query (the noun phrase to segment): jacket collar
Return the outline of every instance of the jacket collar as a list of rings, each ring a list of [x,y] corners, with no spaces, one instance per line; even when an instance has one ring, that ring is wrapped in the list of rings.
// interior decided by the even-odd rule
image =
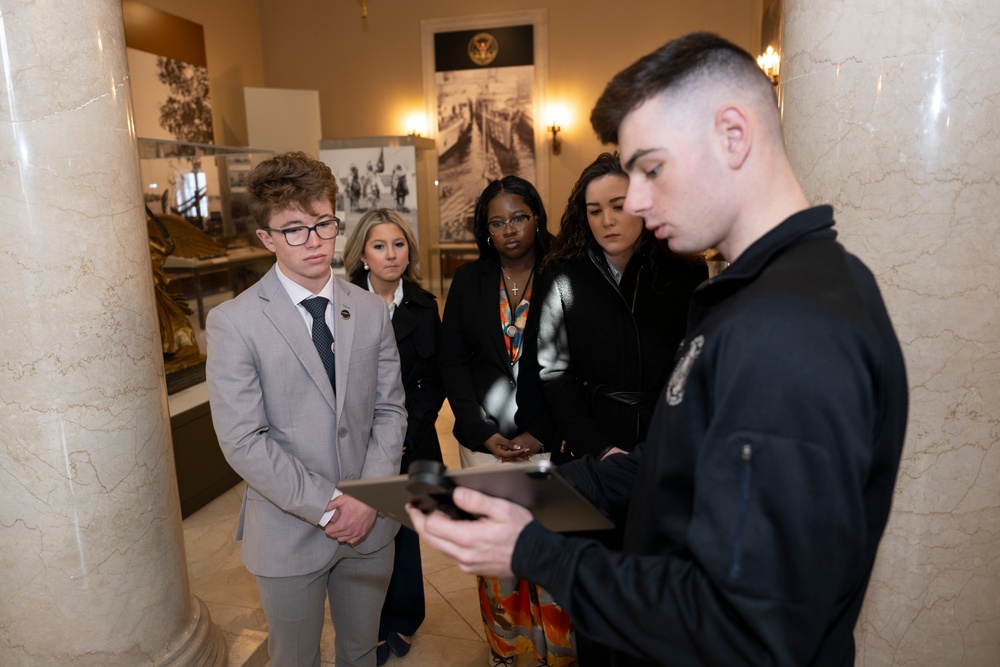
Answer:
[[[403,292],[403,304],[413,303],[422,307],[431,308],[437,308],[436,299],[433,294],[414,284],[406,280],[402,280]],[[368,285],[368,277],[369,271],[361,270],[355,277],[350,280],[351,284],[355,285],[367,291]]]
[[[495,252],[494,254],[484,259],[477,260],[480,266],[480,270],[484,273],[498,273],[500,269],[499,257]]]
[[[833,206],[822,205],[806,209],[794,214],[753,243],[737,259],[719,275],[702,285],[706,288],[717,285],[721,286],[726,285],[735,287],[737,283],[741,283],[755,279],[777,256],[793,245],[807,239],[836,239],[837,234],[834,228]]]
[[[627,279],[634,275],[645,262],[648,257],[653,253],[655,241],[644,233],[638,245],[629,260],[622,275],[621,283],[616,282],[613,277],[609,263],[603,249],[595,238],[591,238],[587,248],[587,255],[590,260],[613,285],[620,289],[622,285],[632,281]]]
[[[344,392],[338,392],[336,397],[321,363],[316,363],[318,357],[317,352],[302,316],[277,277],[276,270],[274,266],[257,282],[257,295],[261,300],[263,313],[270,321],[298,358],[332,408],[343,410]],[[354,301],[350,293],[351,286],[334,276],[334,296],[332,304],[336,324],[334,333],[337,352],[341,359],[349,359],[353,341],[354,327],[350,316]],[[347,363],[337,363],[336,368],[337,385],[343,388],[347,386]]]
[[[351,278],[349,282],[363,289],[367,290],[367,279],[368,271],[362,269],[352,278]]]

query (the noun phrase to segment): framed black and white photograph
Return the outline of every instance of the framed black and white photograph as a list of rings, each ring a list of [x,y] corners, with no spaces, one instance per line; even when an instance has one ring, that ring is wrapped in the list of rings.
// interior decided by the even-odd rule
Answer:
[[[536,149],[543,144],[540,121],[546,77],[546,10],[532,11],[422,21],[425,96],[428,101],[427,118],[432,119],[438,156],[438,188],[441,244],[472,242],[472,220],[476,200],[487,184],[506,175],[516,175],[532,182],[543,196],[547,195],[547,153]]]
[[[254,166],[249,155],[226,156],[226,170],[229,189],[231,193],[246,192],[247,176]]]
[[[337,179],[339,185],[336,206],[336,214],[343,223],[341,234],[345,240],[361,217],[368,211],[381,208],[393,209],[406,221],[418,241],[416,170],[416,155],[414,146],[375,146],[371,147],[325,148],[320,150],[320,159],[331,168]],[[338,242],[335,265],[342,260],[343,242]]]
[[[229,203],[230,226],[234,234],[248,234],[255,228],[247,202],[247,177],[252,169],[260,160],[260,155],[253,159],[250,155],[230,155],[224,157],[227,189],[224,189],[224,194]]]

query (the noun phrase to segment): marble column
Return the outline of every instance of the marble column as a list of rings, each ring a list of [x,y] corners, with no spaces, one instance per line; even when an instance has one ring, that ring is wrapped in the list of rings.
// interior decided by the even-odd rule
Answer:
[[[811,199],[836,206],[841,241],[869,264],[880,282],[906,355],[911,389],[911,416],[893,509],[857,629],[859,666],[904,665],[993,666],[1000,664],[1000,225],[997,221],[1000,179],[1000,4],[994,0],[840,0],[785,0],[780,96],[790,157]]]
[[[130,103],[120,0],[5,0],[0,6],[0,355],[0,666],[225,665],[226,645],[201,602],[191,596],[187,580],[158,329]]]

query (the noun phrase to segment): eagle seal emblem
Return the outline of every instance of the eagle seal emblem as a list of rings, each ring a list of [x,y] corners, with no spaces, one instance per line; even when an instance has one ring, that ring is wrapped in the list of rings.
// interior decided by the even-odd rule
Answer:
[[[686,383],[694,363],[699,356],[704,346],[704,336],[700,335],[692,340],[688,349],[681,360],[676,365],[669,380],[666,393],[666,403],[671,406],[678,406],[683,400]]]
[[[482,32],[475,35],[470,41],[468,47],[468,53],[471,60],[476,64],[482,66],[488,65],[494,61],[497,56],[499,50],[499,46],[495,37],[489,33]]]

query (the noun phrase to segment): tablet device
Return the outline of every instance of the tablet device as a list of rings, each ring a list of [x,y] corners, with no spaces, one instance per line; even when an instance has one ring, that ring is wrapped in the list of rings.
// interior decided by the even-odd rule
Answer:
[[[431,511],[435,505],[457,518],[455,511],[449,511],[450,489],[459,486],[475,489],[492,496],[503,498],[526,507],[540,523],[550,530],[561,532],[611,529],[614,524],[577,491],[573,485],[558,473],[554,464],[547,460],[481,466],[456,470],[446,470],[439,462],[415,461],[410,467],[410,473],[384,478],[341,481],[336,488],[406,526],[413,528],[404,507],[413,500],[425,511]]]

